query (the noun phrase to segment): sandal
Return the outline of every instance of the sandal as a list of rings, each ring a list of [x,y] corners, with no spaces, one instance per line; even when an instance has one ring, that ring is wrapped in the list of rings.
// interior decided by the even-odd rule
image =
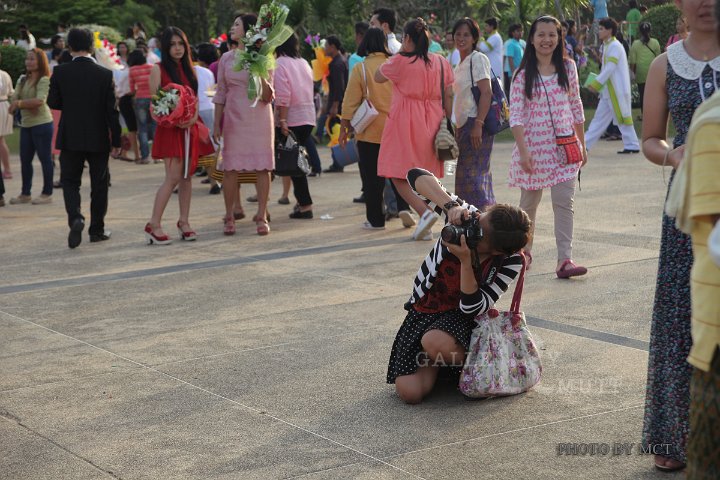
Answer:
[[[575,276],[579,276],[587,274],[587,268],[580,266],[576,265],[571,259],[565,259],[560,266],[558,270],[556,270],[556,274],[558,278],[565,279]]]
[[[197,235],[195,231],[190,228],[189,223],[180,221],[177,222],[177,228],[180,235],[181,240],[188,241],[193,241],[197,240]],[[184,231],[183,227],[187,227],[189,229]]]
[[[253,221],[257,223],[258,222],[262,221],[258,214],[255,214],[252,218]],[[271,217],[269,212],[266,212],[267,223],[270,223],[271,221]]]
[[[256,230],[258,235],[263,236],[268,235],[270,231],[270,228],[267,222],[263,221],[258,221]]]
[[[224,218],[224,227],[223,231],[224,235],[230,236],[235,234],[236,233],[234,219],[233,217],[228,216]]]
[[[658,455],[657,454],[654,464],[656,469],[660,471],[665,473],[669,473],[679,471],[685,469],[686,465],[676,460]],[[664,462],[668,461],[671,462],[671,466]],[[663,463],[657,463],[659,459]]]

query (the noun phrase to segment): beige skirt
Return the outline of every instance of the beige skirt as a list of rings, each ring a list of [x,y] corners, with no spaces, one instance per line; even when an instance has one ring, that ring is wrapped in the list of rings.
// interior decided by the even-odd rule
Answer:
[[[9,102],[7,101],[0,100],[0,137],[11,135],[13,132],[13,120],[12,116],[8,112],[9,106]]]

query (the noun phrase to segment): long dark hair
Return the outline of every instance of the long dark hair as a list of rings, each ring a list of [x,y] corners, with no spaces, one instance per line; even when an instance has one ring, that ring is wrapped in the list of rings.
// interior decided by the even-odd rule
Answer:
[[[426,23],[422,18],[419,17],[406,23],[403,30],[404,34],[410,37],[415,46],[415,50],[412,52],[400,52],[400,55],[408,57],[414,57],[413,63],[420,58],[427,64],[430,64],[430,59],[428,53],[430,40],[428,27]]]
[[[651,30],[651,24],[648,22],[641,22],[638,27],[639,33],[640,33],[642,42],[647,46],[651,38],[650,36]]]
[[[165,29],[162,33],[160,41],[161,45],[161,65],[173,81],[178,84],[182,84],[180,75],[177,68],[177,64],[170,55],[171,41],[173,36],[179,36],[184,44],[184,52],[182,57],[179,62],[185,76],[189,82],[192,89],[197,93],[198,87],[198,83],[192,63],[190,45],[184,32],[177,27],[171,26]]]
[[[369,28],[366,32],[358,48],[357,53],[360,56],[365,57],[372,53],[382,53],[388,57],[391,55],[388,49],[387,42],[387,38],[382,29],[378,28]]]
[[[553,24],[557,27],[558,44],[553,52],[552,58],[552,62],[555,67],[558,78],[558,84],[566,90],[569,90],[569,84],[568,75],[565,64],[565,42],[562,33],[562,27],[559,21],[555,18],[551,16],[540,16],[532,24],[529,32],[527,45],[521,62],[515,74],[515,77],[521,70],[525,70],[525,94],[528,99],[532,99],[533,95],[533,91],[539,77],[539,73],[536,49],[532,42],[538,23],[548,23]]]

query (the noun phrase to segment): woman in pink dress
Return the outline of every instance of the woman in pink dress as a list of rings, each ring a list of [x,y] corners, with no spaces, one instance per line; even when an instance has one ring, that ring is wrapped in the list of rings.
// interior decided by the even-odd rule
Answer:
[[[587,161],[584,137],[584,114],[579,91],[578,76],[574,61],[565,58],[561,25],[557,19],[549,16],[542,16],[535,20],[530,29],[527,46],[521,63],[512,81],[510,104],[511,115],[510,124],[516,143],[513,148],[509,174],[509,186],[521,188],[520,207],[528,213],[534,231],[537,208],[542,197],[543,189],[550,188],[554,215],[556,244],[558,252],[556,274],[560,278],[586,274],[587,270],[572,261],[573,207],[576,180],[580,169]],[[583,155],[582,162],[569,164],[563,163],[558,154],[555,137],[574,134],[578,137]],[[525,248],[528,269],[532,261],[531,250],[533,241],[531,237]]]
[[[430,39],[428,26],[421,17],[405,24],[401,53],[393,56],[378,69],[375,75],[375,81],[380,84],[389,80],[393,82],[393,95],[389,114],[382,136],[378,162],[378,175],[391,179],[401,197],[417,212],[420,218],[413,236],[414,240],[432,240],[432,227],[438,217],[412,190],[406,178],[408,171],[413,168],[422,168],[431,172],[438,178],[443,178],[444,164],[438,159],[434,146],[434,140],[442,118],[441,74],[444,74],[446,115],[450,119],[452,107],[452,87],[454,80],[452,68],[444,56],[428,53]],[[407,229],[416,223],[408,210],[398,212]]]
[[[219,62],[216,93],[213,99],[215,110],[213,135],[217,144],[222,138],[222,150],[223,190],[226,209],[224,233],[232,236],[235,232],[235,213],[242,215],[239,191],[237,187],[237,172],[242,171],[257,171],[257,188],[258,211],[255,217],[257,235],[267,235],[270,230],[268,223],[267,208],[270,185],[270,173],[274,168],[273,144],[274,140],[274,124],[272,107],[273,91],[271,83],[263,80],[261,97],[255,106],[248,96],[249,73],[245,70],[238,72],[234,70],[236,50],[232,50],[222,55]],[[231,38],[239,42],[238,50],[242,50],[246,47],[240,40],[245,37],[245,33],[257,20],[257,16],[250,14],[237,16],[230,32]]]

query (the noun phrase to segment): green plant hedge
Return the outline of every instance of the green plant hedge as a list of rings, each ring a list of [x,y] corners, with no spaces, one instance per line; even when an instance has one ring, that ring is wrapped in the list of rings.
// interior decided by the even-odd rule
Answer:
[[[663,48],[669,37],[676,33],[676,21],[681,14],[674,4],[666,4],[650,8],[642,21],[649,22],[652,26],[651,33],[651,37],[657,38]]]
[[[14,84],[19,76],[25,71],[25,65],[26,51],[24,48],[15,46],[0,46],[0,54],[2,58],[0,60],[0,69],[6,71],[11,77]]]

